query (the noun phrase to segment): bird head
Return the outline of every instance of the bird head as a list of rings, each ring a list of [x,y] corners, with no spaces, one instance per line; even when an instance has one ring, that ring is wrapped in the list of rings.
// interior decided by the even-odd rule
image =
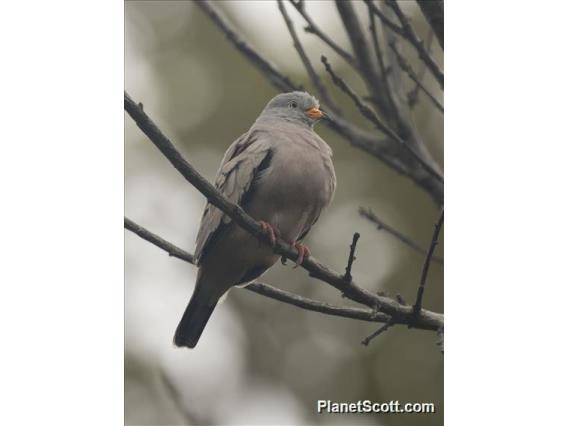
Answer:
[[[261,117],[272,117],[307,125],[311,127],[320,119],[326,116],[319,108],[319,101],[314,97],[306,92],[294,91],[296,92],[283,93],[276,96],[270,101],[262,112]]]

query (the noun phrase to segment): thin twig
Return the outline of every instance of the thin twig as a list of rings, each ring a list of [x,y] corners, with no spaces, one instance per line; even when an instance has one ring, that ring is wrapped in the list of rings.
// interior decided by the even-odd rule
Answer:
[[[441,168],[433,158],[428,148],[422,139],[420,132],[415,124],[413,115],[408,103],[403,84],[402,71],[392,51],[388,47],[385,53],[385,62],[387,65],[387,80],[397,113],[395,116],[397,119],[395,123],[389,123],[390,127],[428,163],[437,171],[442,174]],[[393,31],[386,25],[382,25],[382,35],[385,40],[385,46],[391,43],[398,43],[399,39]],[[395,17],[394,13],[389,9],[385,9],[384,12],[387,16],[391,16]],[[429,173],[425,172],[424,177],[430,177]]]
[[[246,290],[307,310],[334,316],[342,317],[372,322],[385,322],[391,318],[384,314],[370,309],[366,309],[346,307],[339,307],[322,302],[317,301],[258,282],[254,282],[244,287]],[[127,218],[125,218],[125,228],[133,232],[141,238],[155,245],[165,251],[169,254],[176,253],[176,257],[189,263],[194,264],[194,256],[190,253],[176,246]]]
[[[438,239],[440,231],[442,226],[444,214],[444,211],[442,207],[439,218],[435,226],[430,245],[422,270],[420,282],[417,293],[417,297],[413,309],[413,313],[415,317],[418,317],[421,311],[425,285],[430,265],[434,251],[438,243]]]
[[[353,237],[352,242],[350,246],[350,251],[344,277],[347,282],[352,282],[352,277],[351,272],[353,263],[356,258],[355,255],[356,246],[358,241],[361,235],[357,232],[352,235],[354,236]]]
[[[410,65],[406,60],[400,53],[398,49],[394,43],[390,43],[389,46],[391,48],[397,59],[397,61],[401,69],[406,72],[406,73],[427,96],[431,100],[435,107],[443,113],[444,109],[440,102],[433,96],[430,92],[422,83]]]
[[[444,48],[444,7],[443,0],[430,0],[426,1],[417,1],[417,2],[428,22],[431,28],[435,34],[442,49]]]
[[[408,103],[411,109],[417,104],[419,96],[420,85],[416,83],[413,89],[407,93]],[[422,60],[420,69],[417,74],[417,77],[420,82],[422,82],[426,73],[426,65]],[[433,31],[430,29],[427,36],[426,43],[427,48],[428,52],[431,52],[431,46],[433,39]]]
[[[334,103],[325,86],[316,72],[300,41],[293,24],[286,10],[283,0],[277,0],[279,9],[286,24],[293,42],[295,48],[306,70],[318,93],[328,108],[335,112],[336,114],[340,114],[340,111],[336,104]]]
[[[443,88],[444,82],[444,77],[443,73],[432,57],[426,49],[422,40],[418,36],[414,30],[408,19],[404,14],[395,0],[386,0],[386,4],[392,9],[397,16],[407,36],[407,40],[409,40],[410,44],[414,46],[419,56],[426,65],[434,77]]]
[[[375,52],[381,73],[382,91],[387,96],[381,95],[387,99],[392,111],[391,115],[394,120],[391,120],[390,126],[404,139],[406,143],[413,147],[420,156],[428,163],[433,165],[436,170],[440,170],[440,168],[430,154],[428,149],[423,142],[414,122],[410,109],[405,107],[408,103],[408,98],[403,96],[403,88],[401,78],[401,70],[390,54],[386,55],[382,50],[379,39],[375,17],[371,7],[372,3],[368,3],[369,30],[373,43]],[[397,39],[393,31],[389,29],[386,25],[382,25],[383,30],[381,33],[387,43],[395,43]]]
[[[124,220],[124,227],[136,234],[143,239],[168,252],[169,256],[175,257],[190,263],[194,264],[195,261],[193,255],[176,247],[160,237],[148,231],[144,228],[129,219],[125,217]]]
[[[305,9],[305,4],[303,0],[297,1],[290,0],[290,2],[293,6],[306,21],[307,25],[304,29],[307,32],[315,35],[318,37],[347,62],[349,64],[357,69],[357,64],[354,57],[345,50],[338,45],[329,37],[318,27],[307,13]]]
[[[134,120],[138,126],[176,169],[181,173],[184,178],[206,197],[211,204],[219,209],[238,225],[265,243],[270,244],[269,238],[263,231],[262,227],[239,206],[231,202],[215,187],[205,179],[185,160],[172,143],[159,129],[140,107],[125,92],[125,110]],[[411,307],[402,306],[394,299],[379,296],[352,283],[346,283],[343,276],[320,263],[312,255],[304,260],[301,266],[308,271],[310,276],[329,284],[344,294],[353,301],[363,304],[371,308],[380,307],[380,311],[396,319],[398,323],[410,324],[414,320],[417,328],[430,329],[436,329],[443,324],[443,315],[425,310],[417,321],[413,316]],[[274,253],[284,256],[290,259],[296,259],[299,254],[297,250],[281,239],[277,239],[273,249]]]
[[[387,224],[382,220],[370,209],[365,209],[361,207],[359,209],[359,214],[367,219],[376,225],[378,230],[383,230],[393,236],[401,242],[409,247],[422,254],[426,255],[428,251],[409,237],[405,235],[391,226]],[[432,255],[432,261],[437,262],[435,263],[443,264],[443,259]]]
[[[373,123],[378,129],[394,141],[399,144],[402,148],[407,150],[418,163],[435,178],[440,182],[443,182],[443,177],[433,168],[409,145],[402,140],[399,136],[380,120],[376,113],[348,86],[343,79],[335,74],[325,56],[322,56],[321,59],[325,66],[326,71],[331,75],[333,82],[347,94],[354,102],[363,116]]]
[[[335,4],[346,32],[351,44],[358,66],[359,73],[366,85],[367,89],[371,95],[371,100],[377,107],[383,117],[388,121],[396,117],[397,112],[383,95],[386,90],[383,86],[380,75],[375,63],[372,59],[371,50],[368,45],[367,38],[363,31],[363,28],[356,13],[353,2],[341,0],[335,0]]]
[[[256,65],[264,74],[268,76],[275,85],[282,91],[297,90],[303,90],[303,87],[295,85],[289,78],[277,71],[276,67],[256,52],[254,48],[246,42],[218,11],[208,1],[199,0],[195,3],[205,12],[221,31],[225,34],[227,38],[234,46],[240,52],[250,61]]]
[[[403,38],[408,40],[408,36],[402,27],[395,23],[386,16],[373,2],[373,0],[363,0],[367,5],[369,10],[374,14],[379,17],[382,23],[390,28],[395,33]]]
[[[389,316],[371,309],[367,309],[346,307],[339,307],[326,303],[307,298],[302,296],[279,289],[266,284],[256,282],[243,287],[245,289],[264,296],[307,310],[333,316],[355,319],[370,322],[375,322],[384,323],[389,320]]]
[[[364,339],[361,343],[362,345],[367,346],[369,345],[370,341],[387,330],[395,324],[393,321],[390,320],[383,325],[383,326],[373,333]]]
[[[388,100],[392,110],[394,112],[398,115],[398,109],[396,104],[392,93],[391,86],[388,81],[389,77],[389,71],[386,66],[383,54],[377,34],[377,30],[375,21],[375,17],[371,10],[369,5],[369,20],[370,24],[369,29],[371,33],[375,53],[379,66],[380,72],[380,76],[383,83]]]

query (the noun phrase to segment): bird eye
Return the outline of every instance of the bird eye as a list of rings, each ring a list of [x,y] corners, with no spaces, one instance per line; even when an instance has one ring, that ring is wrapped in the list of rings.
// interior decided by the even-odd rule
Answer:
[[[297,106],[297,102],[293,101],[291,101],[290,103],[289,101],[288,107],[291,108],[297,108],[298,104]]]

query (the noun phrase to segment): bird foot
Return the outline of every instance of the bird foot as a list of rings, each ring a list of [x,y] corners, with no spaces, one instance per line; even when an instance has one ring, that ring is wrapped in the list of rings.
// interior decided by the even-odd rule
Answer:
[[[265,234],[269,237],[271,246],[274,247],[276,242],[277,237],[279,234],[278,230],[273,227],[270,223],[264,221],[260,221],[258,222],[262,229]]]
[[[297,242],[292,245],[297,249],[297,250],[299,254],[297,259],[295,263],[294,269],[301,265],[303,263],[305,259],[311,255],[310,251],[307,246],[302,244],[298,242]]]

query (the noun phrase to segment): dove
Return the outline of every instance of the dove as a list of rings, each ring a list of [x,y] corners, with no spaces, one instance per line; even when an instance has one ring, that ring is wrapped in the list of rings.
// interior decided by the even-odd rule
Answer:
[[[296,265],[300,265],[310,254],[308,247],[300,243],[318,219],[322,210],[331,203],[336,187],[336,178],[332,160],[332,151],[325,141],[315,133],[313,127],[324,115],[316,98],[305,92],[296,91],[277,95],[270,100],[250,129],[230,145],[224,156],[215,181],[216,188],[258,222],[272,244],[262,242],[232,221],[230,217],[209,203],[205,207],[197,237],[195,254],[196,264],[199,268],[193,294],[175,332],[174,341],[175,346],[194,348],[220,298],[233,286],[243,286],[257,279],[279,259],[271,247],[278,237],[295,247],[299,254]]]

